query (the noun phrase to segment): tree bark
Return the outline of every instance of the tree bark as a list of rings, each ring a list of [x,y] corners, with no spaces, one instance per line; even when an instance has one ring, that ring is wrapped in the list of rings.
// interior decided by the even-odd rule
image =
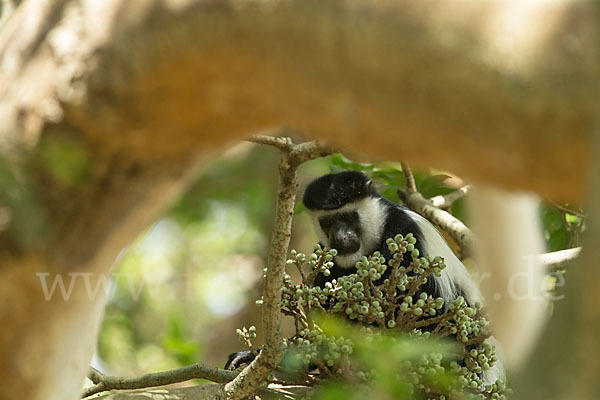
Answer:
[[[182,190],[201,155],[208,154],[241,137],[270,127],[287,126],[327,140],[341,148],[419,165],[446,168],[470,180],[536,191],[555,200],[580,201],[584,194],[584,174],[589,163],[593,121],[599,96],[594,83],[598,74],[596,35],[597,13],[588,2],[506,2],[502,0],[350,1],[149,0],[145,1],[25,0],[3,24],[0,34],[0,153],[14,179],[29,192],[12,203],[12,194],[0,197],[0,206],[10,212],[11,220],[0,234],[0,313],[7,325],[0,335],[0,399],[76,399],[91,356],[105,299],[103,295],[88,296],[84,276],[92,286],[108,274],[119,251]],[[82,156],[77,169],[86,173],[66,179],[43,162],[50,148],[67,145]],[[56,295],[46,301],[41,284],[44,275],[51,281],[58,275],[74,282],[70,301]],[[23,199],[33,199],[34,211],[18,212]],[[513,26],[529,26],[527,30],[513,30]]]

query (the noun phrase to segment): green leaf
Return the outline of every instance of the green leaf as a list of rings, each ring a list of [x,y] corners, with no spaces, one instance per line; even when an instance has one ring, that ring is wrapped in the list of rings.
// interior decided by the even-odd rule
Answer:
[[[460,220],[468,226],[468,222],[467,204],[466,199],[463,197],[454,201],[450,209],[452,215]]]
[[[425,198],[428,198],[439,195],[445,195],[450,193],[455,190],[446,186],[444,183],[451,176],[443,174],[433,175],[428,176],[421,180],[415,179],[416,183],[417,189]]]
[[[579,224],[581,220],[581,219],[579,216],[568,213],[566,213],[565,216],[566,221],[573,224]]]
[[[388,167],[386,168],[374,168],[372,173],[372,177],[377,180],[382,182],[390,186],[396,186],[400,188],[406,188],[404,175],[400,169],[392,167]]]
[[[331,163],[335,166],[345,169],[350,169],[359,171],[372,170],[374,167],[374,165],[369,163],[361,163],[355,162],[347,158],[340,153],[336,153],[331,156]]]

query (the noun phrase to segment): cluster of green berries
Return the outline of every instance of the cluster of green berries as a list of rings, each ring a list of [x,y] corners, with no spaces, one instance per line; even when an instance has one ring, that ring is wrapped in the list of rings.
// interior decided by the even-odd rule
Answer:
[[[385,241],[392,255],[397,254],[400,256],[406,253],[410,253],[413,260],[419,259],[419,250],[415,248],[416,240],[412,233],[408,233],[405,238],[403,235],[399,234],[393,238],[389,238]],[[395,260],[399,257],[394,257]]]
[[[244,344],[247,345],[251,345],[252,339],[256,339],[256,328],[255,326],[251,326],[248,328],[244,327],[241,329],[236,329],[236,333],[238,336],[238,340]]]
[[[413,315],[417,317],[426,316],[435,316],[444,306],[444,300],[440,297],[434,298],[423,291],[416,300],[411,296],[405,296],[399,306],[401,313],[398,318],[401,319],[405,317],[405,314]]]
[[[385,315],[383,311],[382,304],[384,300],[381,293],[371,295],[369,292],[369,280],[365,278],[360,278],[361,272],[369,274],[368,269],[373,270],[380,271],[382,266],[378,264],[373,265],[371,259],[367,260],[365,256],[364,265],[369,264],[371,267],[359,268],[357,273],[341,277],[335,283],[328,283],[326,287],[332,292],[331,299],[331,311],[336,312],[343,313],[352,320],[357,320],[366,324],[370,324],[374,321],[383,321]],[[374,279],[378,279],[380,272],[373,272]],[[359,260],[357,267],[361,262]]]
[[[387,269],[386,262],[385,258],[381,256],[380,252],[376,251],[369,257],[363,256],[356,264],[357,271],[356,275],[360,278],[369,278],[373,281],[377,281],[380,279]]]
[[[294,249],[290,251],[292,258],[286,261],[287,266],[295,265],[302,267],[306,266],[312,271],[317,271],[321,273],[325,276],[330,276],[329,268],[333,267],[333,259],[337,254],[337,250],[333,249],[325,251],[318,243],[313,251],[308,258],[305,254],[296,252]]]
[[[431,393],[439,393],[446,386],[448,377],[443,354],[434,352],[422,355],[419,359],[412,361],[407,360],[403,362],[403,376],[412,386],[412,391],[424,394],[426,398],[431,398]],[[436,397],[439,399],[445,399],[446,395],[443,394]]]
[[[472,307],[468,306],[466,302],[461,295],[449,304],[448,308],[450,312],[453,323],[450,329],[450,333],[457,336],[458,339],[463,343],[467,343],[474,338],[479,338],[486,339],[490,334],[488,321],[484,318],[476,318],[481,309],[481,305],[477,303]]]
[[[292,310],[298,307],[319,306],[325,306],[332,293],[332,286],[324,288],[314,287],[304,282],[298,285],[294,285],[290,275],[285,274],[282,289],[282,307],[288,310]],[[292,258],[287,261],[288,266],[294,265],[299,268],[310,269],[313,280],[317,273],[321,273],[326,276],[330,275],[330,268],[333,267],[333,258],[337,255],[337,251],[334,249],[326,251],[317,245],[314,252],[308,257],[304,253],[299,253],[294,250],[291,251]]]
[[[388,239],[386,243],[392,257],[387,261],[378,251],[368,257],[362,257],[356,264],[356,272],[326,283],[323,288],[311,286],[318,272],[328,277],[337,251],[324,249],[317,245],[313,253],[308,256],[292,250],[287,266],[294,266],[303,272],[303,283],[294,284],[290,275],[285,274],[282,290],[282,310],[296,319],[298,329],[295,336],[286,341],[286,346],[300,363],[305,366],[312,364],[339,371],[340,365],[348,365],[348,356],[353,353],[354,345],[350,339],[325,335],[319,326],[309,318],[313,309],[345,315],[349,319],[359,321],[368,341],[381,334],[381,327],[404,332],[414,339],[427,340],[433,337],[455,337],[458,343],[465,350],[458,360],[447,359],[440,353],[428,353],[418,360],[403,361],[402,378],[410,383],[412,390],[421,394],[424,398],[441,399],[465,398],[463,392],[469,392],[478,399],[504,399],[507,390],[503,381],[485,387],[480,374],[492,367],[497,361],[494,346],[486,341],[490,334],[488,323],[481,313],[481,306],[477,304],[470,306],[461,296],[448,304],[441,298],[435,298],[419,289],[426,283],[429,275],[440,276],[446,266],[442,257],[421,256],[416,246],[417,240],[411,233]],[[374,378],[374,371],[359,371],[358,377],[366,382]],[[238,329],[241,340],[247,342],[252,332]],[[427,325],[429,319],[435,322],[435,329]],[[448,386],[449,376],[453,378]]]
[[[468,367],[468,362],[466,358],[462,360],[466,365],[461,366],[457,361],[451,361],[448,368],[454,378],[453,387],[455,387],[455,391],[459,391],[464,392],[468,390],[476,394],[472,397],[475,399],[482,400],[488,399],[503,400],[510,394],[510,390],[506,386],[505,382],[501,379],[498,379],[494,384],[485,385],[479,376],[473,372],[472,367]],[[474,349],[469,352],[471,354],[477,354],[479,350]],[[484,342],[484,345],[491,346],[488,342]]]
[[[282,287],[282,307],[292,310],[300,306],[304,307],[308,307],[309,305],[316,306],[324,304],[328,297],[328,291],[318,288],[308,287],[304,285],[292,285]]]
[[[286,347],[295,349],[294,353],[297,360],[302,362],[306,368],[311,363],[317,364],[322,362],[329,367],[333,367],[339,364],[342,359],[352,354],[354,347],[352,340],[344,338],[343,336],[337,337],[326,335],[318,327],[315,329],[306,328],[301,330],[292,338],[286,341]]]

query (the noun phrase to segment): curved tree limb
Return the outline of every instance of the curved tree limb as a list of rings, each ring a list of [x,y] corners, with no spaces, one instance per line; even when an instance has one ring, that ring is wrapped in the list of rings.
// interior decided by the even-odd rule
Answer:
[[[88,377],[94,384],[94,385],[84,390],[82,398],[88,397],[94,394],[109,390],[126,390],[146,388],[165,385],[182,382],[193,379],[204,379],[219,383],[225,383],[231,381],[240,373],[236,371],[229,371],[200,364],[194,364],[185,367],[173,370],[146,374],[142,376],[133,378],[110,376],[104,374],[92,367]]]
[[[161,388],[122,392],[113,393],[94,398],[100,400],[205,400],[212,400],[222,395],[223,388],[224,384],[209,384],[179,388]],[[258,394],[262,400],[274,400],[287,399],[289,400],[306,398],[313,388],[299,385],[293,386],[288,385],[284,386],[275,384],[271,384],[264,388],[260,388]]]
[[[471,230],[464,225],[461,221],[448,212],[441,209],[433,205],[431,200],[425,199],[421,193],[417,191],[413,175],[408,164],[403,161],[402,168],[407,184],[407,191],[398,190],[399,197],[407,207],[416,212],[437,226],[452,237],[455,242],[460,246],[460,258],[472,257],[474,253],[475,238]]]
[[[32,176],[32,190],[39,194],[43,217],[51,231],[43,236],[49,244],[42,248],[15,242],[13,224],[0,233],[0,314],[6,317],[6,327],[0,335],[0,387],[8,398],[55,400],[76,399],[90,361],[105,298],[88,299],[82,281],[75,282],[72,300],[44,299],[36,272],[109,274],[116,256],[183,188],[198,158],[252,132],[275,126],[288,126],[363,153],[448,169],[470,180],[529,190],[560,201],[581,201],[599,92],[593,88],[599,74],[596,29],[598,18],[594,3],[585,1],[519,2],[466,0],[380,1],[299,0],[283,1],[208,0],[204,1],[158,0],[132,1],[24,0],[0,30],[0,153],[14,161],[28,161],[18,176]],[[66,187],[38,163],[42,142],[58,137],[67,138],[84,151],[90,172],[84,183]]]
[[[149,148],[157,158],[186,158],[205,147],[207,137],[216,140],[210,148],[269,126],[287,126],[331,140],[335,144],[388,159],[401,158],[423,166],[441,166],[471,180],[533,190],[554,199],[581,200],[583,181],[579,178],[589,159],[589,131],[598,94],[588,88],[597,75],[594,7],[589,2],[518,2],[463,0],[413,1],[247,1],[237,0],[190,2],[155,0],[134,5],[122,0],[100,3],[71,0],[27,0],[16,9],[0,34],[0,96],[4,106],[0,112],[0,136],[7,145],[33,146],[46,127],[61,122],[84,133],[83,138],[99,145],[108,134],[112,141],[107,151],[127,150],[131,158],[147,160]],[[537,28],[515,31],[504,21],[508,14]],[[512,42],[508,57],[497,36]],[[41,27],[36,32],[24,32],[31,25]]]
[[[472,232],[458,219],[448,212],[434,206],[418,192],[415,192],[410,194],[399,191],[399,196],[407,207],[421,215],[450,235],[460,248],[460,258],[472,257],[474,253],[475,238]]]
[[[425,218],[452,237],[460,247],[461,258],[464,258],[473,256],[473,247],[476,239],[472,231],[458,219],[448,212],[441,208],[449,207],[455,200],[464,196],[470,188],[469,184],[445,196],[436,196],[429,199],[424,198],[420,192],[416,191],[416,187],[414,184],[414,177],[407,163],[402,163],[403,172],[407,182],[413,181],[412,187],[414,191],[398,191],[398,195],[405,205]],[[550,271],[554,271],[565,267],[580,255],[581,248],[575,248],[548,253],[538,255],[538,262]]]

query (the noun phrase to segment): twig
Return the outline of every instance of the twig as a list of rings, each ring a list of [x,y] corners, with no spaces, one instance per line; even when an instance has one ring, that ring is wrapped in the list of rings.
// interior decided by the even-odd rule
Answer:
[[[472,256],[474,247],[475,239],[473,234],[463,223],[448,212],[434,206],[418,192],[410,193],[398,191],[398,195],[405,205],[433,223],[452,237],[460,247],[461,258]]]
[[[434,206],[418,192],[410,194],[399,190],[398,195],[407,207],[421,215],[433,223],[448,234],[459,244],[462,259],[473,255],[473,247],[475,242],[474,233],[460,221],[449,213]],[[549,272],[564,268],[568,263],[579,255],[581,248],[576,248],[537,255],[539,264],[545,265]]]
[[[411,170],[407,162],[401,162],[402,171],[404,175],[406,182],[406,192],[410,194],[417,192],[415,180]]]
[[[193,379],[204,379],[219,383],[231,382],[240,372],[234,371],[229,371],[201,364],[195,364],[181,368],[157,373],[152,373],[137,377],[126,377],[108,376],[92,368],[88,375],[89,378],[95,385],[85,389],[82,395],[83,398],[108,390],[123,390],[138,389],[165,385],[182,382]]]
[[[263,292],[263,326],[265,330],[265,346],[259,355],[232,381],[226,384],[224,388],[224,393],[227,398],[236,400],[246,398],[253,394],[265,380],[270,373],[277,368],[283,355],[283,344],[281,332],[281,290],[285,268],[285,264],[291,235],[291,227],[297,188],[297,168],[301,163],[330,154],[331,150],[314,141],[296,145],[288,138],[274,138],[269,136],[262,135],[251,137],[251,141],[276,147],[282,152],[279,165],[279,185],[276,210],[276,215],[271,242],[267,259],[267,272]]]
[[[412,172],[407,163],[402,163],[402,169],[405,176],[407,187],[406,192],[399,190],[398,194],[400,198],[405,204],[408,207],[433,223],[452,237],[460,247],[461,257],[464,258],[472,255],[475,241],[473,233],[459,220],[450,213],[432,205],[431,201],[424,198],[421,193],[417,191]]]
[[[470,187],[467,185],[446,196],[437,196],[428,200],[424,198],[420,192],[408,193],[408,183],[407,184],[407,191],[398,191],[399,197],[407,207],[421,215],[450,235],[460,246],[462,259],[473,255],[473,248],[475,241],[472,231],[456,218],[448,212],[441,209],[436,205],[449,206],[454,201],[463,196],[467,193]],[[542,254],[538,255],[538,262],[545,266],[549,271],[553,271],[563,268],[572,260],[578,256],[581,248],[574,248],[555,252]],[[409,168],[405,174],[412,175]],[[460,195],[452,196],[451,195],[458,192],[462,193]],[[407,182],[411,179],[407,177]]]
[[[282,151],[288,152],[292,149],[293,144],[290,138],[286,137],[279,137],[268,135],[254,135],[249,138],[248,141],[253,143],[267,145],[275,147]]]
[[[582,212],[575,211],[556,202],[551,200],[548,200],[554,207],[563,212],[565,212],[583,219],[585,218],[585,216]]]
[[[450,208],[455,201],[463,197],[467,194],[471,187],[470,185],[466,185],[459,188],[453,192],[446,195],[440,195],[432,197],[429,200],[432,206],[442,209],[446,209]]]
[[[581,251],[581,247],[576,248],[564,250],[543,254],[537,255],[537,261],[546,267],[548,271],[555,271],[559,269],[563,269],[573,260],[578,257]]]

